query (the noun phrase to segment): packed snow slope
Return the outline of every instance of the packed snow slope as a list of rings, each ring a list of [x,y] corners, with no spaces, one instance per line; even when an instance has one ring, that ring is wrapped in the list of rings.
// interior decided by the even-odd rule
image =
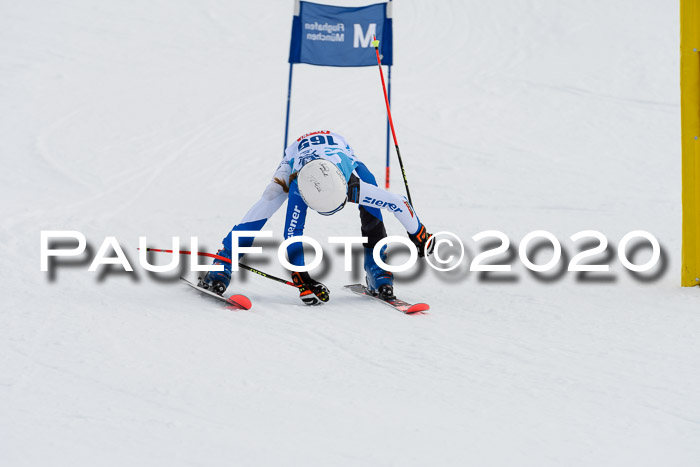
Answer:
[[[467,264],[453,273],[399,274],[395,290],[405,299],[430,302],[430,314],[412,318],[342,290],[343,285],[363,278],[343,271],[342,257],[326,244],[329,269],[319,276],[332,290],[331,302],[323,307],[303,307],[292,288],[251,275],[237,275],[229,291],[248,294],[253,310],[234,312],[209,302],[176,281],[178,273],[149,275],[138,264],[138,236],[147,236],[149,246],[169,248],[171,236],[196,237],[209,252],[258,198],[282,155],[292,1],[45,1],[0,2],[0,189],[2,193],[0,259],[0,464],[4,466],[261,465],[698,466],[700,458],[700,290],[680,288],[680,172],[677,1],[395,1],[394,9],[393,113],[415,207],[430,230],[454,231],[467,245]],[[295,66],[290,134],[328,128],[344,134],[378,177],[384,172],[385,110],[376,68],[338,69]],[[517,244],[529,231],[548,230],[560,240],[569,260],[580,248],[568,236],[590,228],[607,234],[610,244],[608,281],[581,281],[573,272],[538,280],[517,258]],[[77,230],[85,233],[93,256],[106,236],[115,236],[136,270],[131,274],[104,267],[89,273],[90,256],[40,272],[39,240],[41,230]],[[636,280],[619,264],[615,247],[624,234],[639,228],[653,233],[663,246],[662,266]],[[514,265],[508,282],[467,272],[468,264],[485,245],[470,238],[482,230],[499,230],[510,236],[516,255],[494,258]],[[351,206],[329,219],[310,213],[306,232],[317,238],[360,234],[356,208]],[[254,265],[287,278],[271,242]],[[268,225],[280,241],[284,216],[280,211]],[[391,190],[404,192],[394,154]],[[386,218],[389,234],[405,235],[396,219]],[[544,248],[535,260],[545,263],[552,253]],[[651,255],[647,247],[634,260],[641,264]]]

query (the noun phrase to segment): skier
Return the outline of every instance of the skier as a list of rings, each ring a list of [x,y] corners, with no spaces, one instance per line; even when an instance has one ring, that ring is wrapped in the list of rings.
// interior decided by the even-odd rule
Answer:
[[[357,157],[351,147],[341,135],[328,131],[315,131],[303,135],[286,148],[284,156],[259,201],[253,205],[240,222],[231,230],[259,231],[270,217],[288,200],[286,220],[284,231],[285,238],[302,235],[308,207],[327,217],[339,211],[349,202],[359,205],[362,236],[369,239],[364,245],[364,266],[368,290],[383,300],[393,299],[393,274],[377,265],[373,257],[373,249],[379,241],[387,236],[380,208],[391,211],[407,230],[409,238],[417,248],[420,257],[432,253],[435,244],[406,198],[378,188],[374,176]],[[328,287],[311,278],[308,272],[292,272],[292,280],[299,289],[300,298],[306,305],[317,305],[328,301],[330,297]],[[224,271],[209,271],[198,285],[222,295],[230,283],[231,275],[231,265],[215,258],[213,265],[224,265]],[[297,241],[287,248],[289,263],[300,266],[304,265],[303,246]],[[232,233],[222,240],[223,247],[216,255],[231,259]],[[249,247],[253,242],[253,237],[240,237],[238,246]],[[381,249],[380,256],[386,262],[386,245]]]

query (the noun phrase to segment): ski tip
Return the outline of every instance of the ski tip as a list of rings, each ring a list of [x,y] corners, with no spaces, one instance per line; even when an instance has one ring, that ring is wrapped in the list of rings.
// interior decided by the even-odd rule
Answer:
[[[421,314],[426,311],[430,309],[430,305],[423,303],[419,303],[413,305],[406,310],[406,314],[412,314],[417,313]]]
[[[227,301],[246,310],[248,310],[252,307],[252,303],[249,298],[243,295],[233,295],[228,297]]]

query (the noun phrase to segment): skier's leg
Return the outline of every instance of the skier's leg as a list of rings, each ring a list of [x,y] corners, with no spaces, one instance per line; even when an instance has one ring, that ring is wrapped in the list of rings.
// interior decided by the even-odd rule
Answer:
[[[241,221],[231,229],[235,231],[260,231],[266,222],[282,205],[287,198],[287,194],[285,193],[280,185],[270,182],[264,191],[260,199],[250,208]],[[244,247],[251,247],[254,237],[241,237],[239,240],[239,246]],[[222,241],[225,249],[231,249],[232,234],[230,232]]]
[[[368,242],[363,245],[366,248],[373,248],[379,241],[387,236],[382,214],[380,209],[376,207],[366,206],[359,205],[362,236],[368,238]],[[364,164],[360,163],[355,169],[355,173],[351,176],[348,187],[348,201],[354,203],[359,203],[361,195],[360,185],[363,183],[376,186],[377,184],[373,175]]]
[[[368,241],[364,245],[364,267],[366,274],[368,288],[385,299],[393,298],[393,273],[384,270],[375,263],[373,256],[373,249],[379,241],[387,236],[382,216],[381,210],[375,207],[363,206],[358,206],[360,213],[362,237],[367,237]],[[358,203],[360,196],[360,183],[377,185],[372,173],[361,163],[356,169],[356,173],[351,176],[348,186],[348,201]],[[381,258],[386,262],[386,246],[384,246],[380,253]]]
[[[386,191],[360,180],[358,190],[358,200],[361,210],[375,210],[379,207],[390,210],[406,229],[410,239],[416,247],[420,258],[431,254],[434,247],[434,243],[425,226],[421,223],[412,207],[406,198]],[[393,298],[393,276],[378,266],[374,260],[372,248],[365,248],[365,270],[367,274],[368,287],[383,299]],[[380,252],[381,259],[386,262],[385,247]],[[386,236],[382,222],[382,238]],[[382,284],[391,284],[387,286],[382,289]],[[378,239],[373,245],[377,244]]]
[[[260,231],[268,220],[283,204],[287,197],[280,185],[270,182],[264,191],[260,199],[250,208],[241,221],[233,227],[233,231]],[[231,278],[231,264],[215,258],[213,265],[223,265],[223,271],[210,271],[199,281],[199,285],[221,295],[229,285]],[[231,259],[232,237],[230,230],[228,234],[222,241],[223,248],[218,251],[217,255]],[[239,237],[239,247],[251,247],[255,237]],[[236,260],[240,259],[241,254]]]

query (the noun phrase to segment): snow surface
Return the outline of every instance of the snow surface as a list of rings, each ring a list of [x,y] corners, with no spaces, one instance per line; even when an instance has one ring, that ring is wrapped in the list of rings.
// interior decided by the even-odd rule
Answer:
[[[506,232],[515,244],[530,231],[544,229],[556,234],[570,257],[576,250],[568,236],[591,228],[607,234],[612,250],[626,232],[644,228],[663,244],[665,268],[649,281],[634,280],[611,253],[612,281],[583,283],[571,272],[550,281],[538,280],[514,259],[514,281],[485,281],[475,273],[440,275],[429,270],[412,282],[396,282],[402,298],[429,301],[431,314],[411,318],[340,289],[359,278],[343,271],[341,257],[327,247],[333,266],[323,279],[332,289],[332,301],[324,307],[304,308],[293,289],[250,275],[238,275],[230,291],[247,293],[255,305],[250,312],[232,312],[206,300],[176,281],[177,274],[149,275],[137,263],[138,236],[148,236],[149,245],[168,248],[171,236],[198,236],[206,250],[216,250],[220,239],[259,196],[282,151],[292,1],[28,1],[0,3],[0,188],[2,195],[0,258],[0,466],[246,465],[696,466],[700,464],[700,299],[697,289],[680,289],[680,171],[677,1],[396,1],[393,110],[415,206],[430,229],[456,232],[466,243],[470,260],[480,247],[470,237],[488,228]],[[345,135],[377,175],[383,174],[385,111],[376,68],[338,69],[298,66],[295,70],[290,134],[326,127]],[[38,240],[43,229],[84,231],[94,254],[106,236],[116,236],[137,272],[87,271],[91,257],[41,273]],[[357,212],[352,206],[330,219],[310,215],[307,232],[316,237],[359,234]],[[259,267],[284,275],[269,246]],[[281,238],[282,212],[268,225]],[[403,191],[393,155],[393,190]],[[398,221],[387,219],[389,232],[402,235]]]

